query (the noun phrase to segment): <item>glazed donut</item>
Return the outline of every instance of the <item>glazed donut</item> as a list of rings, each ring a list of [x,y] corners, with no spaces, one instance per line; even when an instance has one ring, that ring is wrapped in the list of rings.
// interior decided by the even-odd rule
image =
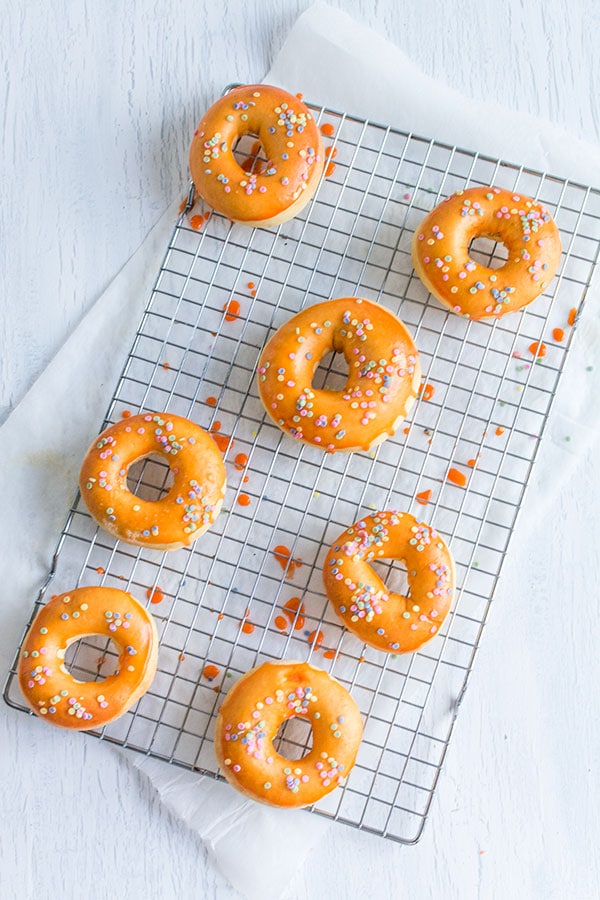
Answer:
[[[277,807],[304,807],[312,804],[344,782],[353,766],[362,736],[362,720],[355,701],[344,687],[325,671],[306,663],[279,661],[263,663],[244,675],[229,691],[219,711],[215,733],[215,751],[219,765],[227,781],[243,794],[255,800]],[[273,741],[281,725],[294,716],[310,722],[312,729],[312,749],[300,759],[291,760],[279,754],[273,746]]]
[[[458,191],[434,208],[416,230],[412,245],[412,260],[416,272],[429,291],[443,304],[454,312],[475,320],[498,317],[518,310],[530,303],[545,290],[557,270],[561,255],[561,244],[558,228],[546,209],[537,201],[517,193],[493,187],[478,187]],[[474,261],[469,254],[470,241],[479,237],[486,237],[505,244],[509,256],[501,268],[488,268]]]
[[[81,731],[101,728],[123,714],[146,692],[152,681],[156,670],[158,647],[157,631],[152,616],[129,593],[110,587],[82,587],[53,597],[37,614],[22,644],[18,664],[18,678],[23,695],[31,710],[46,721],[60,727]],[[64,665],[65,653],[70,644],[90,635],[100,635],[110,639],[120,647],[118,669],[102,681],[80,682],[71,675]]]
[[[281,224],[298,214],[308,202],[318,186],[325,160],[320,131],[309,109],[296,97],[278,88],[260,84],[234,88],[209,108],[196,129],[190,151],[190,170],[196,191],[213,209],[234,221],[253,226],[269,227]],[[246,135],[256,135],[268,160],[259,172],[247,172],[238,163],[233,154],[237,141]]]
[[[82,497],[89,511],[98,524],[117,538],[128,543],[158,550],[172,550],[189,545],[208,529],[220,511],[226,487],[226,473],[223,458],[214,440],[201,427],[187,419],[166,413],[148,413],[129,417],[107,428],[94,440],[84,460],[80,473],[79,485]],[[142,500],[128,489],[127,474],[131,464],[152,455],[158,455],[167,462],[174,477],[173,484],[166,495],[155,501]]]
[[[399,653],[413,651],[436,635],[450,608],[455,584],[454,562],[446,544],[435,530],[407,513],[384,511],[367,516],[340,535],[331,548],[324,563],[323,574],[326,594],[335,611],[346,626],[364,642],[381,651]],[[370,565],[373,560],[387,559],[403,560],[407,570],[408,597],[390,591]]]
[[[340,298],[311,306],[296,314],[270,338],[261,355],[258,367],[259,392],[266,410],[279,427],[294,438],[319,447],[327,452],[369,450],[393,434],[412,406],[420,387],[420,368],[418,352],[406,327],[393,313],[378,304],[359,298]],[[319,390],[312,387],[314,374],[322,358],[331,351],[343,353],[350,373],[342,391]]]

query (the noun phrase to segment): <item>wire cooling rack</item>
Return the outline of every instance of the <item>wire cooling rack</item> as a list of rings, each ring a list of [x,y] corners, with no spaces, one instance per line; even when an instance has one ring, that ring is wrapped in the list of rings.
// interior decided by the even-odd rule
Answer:
[[[101,731],[98,737],[187,768],[218,776],[213,747],[213,726],[223,695],[236,678],[261,661],[282,658],[307,660],[332,672],[353,694],[365,719],[364,741],[345,787],[327,796],[314,811],[400,842],[415,842],[422,832],[509,541],[573,335],[574,309],[580,316],[600,248],[600,191],[320,107],[311,107],[326,136],[329,166],[315,198],[299,217],[275,229],[250,229],[194,206],[180,214],[104,424],[138,411],[167,411],[192,418],[215,435],[225,453],[229,478],[225,507],[212,529],[190,548],[163,554],[118,543],[96,527],[77,496],[63,529],[49,577],[36,602],[32,619],[50,585],[59,593],[84,583],[126,588],[152,608],[160,636],[159,666],[153,685],[133,710]],[[272,332],[302,307],[331,298],[357,295],[383,303],[406,322],[419,348],[424,378],[421,396],[400,432],[371,453],[325,455],[286,436],[267,417],[258,397],[255,374],[259,353]],[[491,323],[472,322],[447,312],[429,295],[411,268],[410,247],[414,230],[431,207],[456,189],[492,184],[532,196],[546,204],[560,227],[563,246],[562,266],[546,292],[526,310]],[[457,566],[455,606],[437,636],[415,654],[388,656],[363,645],[330,613],[323,590],[321,568],[328,546],[349,525],[368,512],[389,508],[406,510],[434,525],[449,542]],[[90,637],[69,649],[68,661],[74,676],[88,681],[113,671],[115,648]],[[130,482],[141,496],[158,499],[168,487],[168,470],[151,458],[130,472]],[[311,741],[306,724],[291,720],[280,735],[280,750],[292,758],[300,758]],[[323,360],[314,383],[339,388],[346,377],[338,356]],[[491,265],[502,265],[502,246],[480,239],[471,248],[472,255]],[[12,668],[4,694],[10,704],[26,711]],[[402,566],[396,563],[381,572],[392,588],[403,589]],[[447,480],[451,466],[467,476],[465,488]],[[547,354],[536,360],[527,348],[543,340]]]

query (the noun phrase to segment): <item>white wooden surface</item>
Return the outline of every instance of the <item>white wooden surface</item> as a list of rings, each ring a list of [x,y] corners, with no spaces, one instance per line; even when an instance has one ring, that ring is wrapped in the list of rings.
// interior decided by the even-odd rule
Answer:
[[[307,0],[209,0],[102,2],[4,0],[1,26],[5,57],[3,95],[2,310],[0,338],[1,418],[16,405],[81,317],[123,265],[170,202],[186,191],[188,143],[198,117],[228,82],[260,80]],[[596,574],[599,570],[597,444],[572,478],[561,486],[546,522],[530,534],[523,520],[512,546],[423,839],[416,848],[404,848],[335,824],[290,885],[287,898],[383,897],[440,898],[594,898],[600,895],[600,826],[597,764],[600,748],[600,724],[596,704],[599,669],[595,647],[599,601]],[[0,897],[5,898],[162,898],[190,897],[231,900],[239,896],[213,868],[197,839],[162,808],[151,787],[109,748],[81,735],[63,735],[2,706],[0,710]],[[560,0],[426,0],[402,5],[391,0],[330,0],[404,49],[424,70],[468,94],[550,118],[592,142],[600,138],[600,75],[596,44],[600,28],[597,0],[565,4]]]

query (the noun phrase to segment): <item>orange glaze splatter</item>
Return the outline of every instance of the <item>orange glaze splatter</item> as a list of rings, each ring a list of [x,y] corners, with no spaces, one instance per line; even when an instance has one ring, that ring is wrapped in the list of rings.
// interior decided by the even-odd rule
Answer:
[[[164,592],[158,585],[153,588],[148,588],[146,591],[146,596],[152,604],[156,604],[161,603],[164,598]]]
[[[230,444],[233,445],[233,441],[230,436],[220,434],[221,422],[216,419],[211,428],[211,435],[222,453],[225,454],[229,448]]]
[[[324,123],[320,126],[320,130],[323,135],[327,137],[332,137],[335,133],[335,127],[330,123]]]
[[[235,468],[239,470],[243,470],[246,466],[248,462],[248,458],[245,453],[240,452],[236,456],[234,460],[234,464]]]
[[[335,159],[337,155],[337,147],[331,145],[325,148],[325,157],[328,159]]]
[[[541,358],[546,356],[547,350],[546,345],[542,342],[533,342],[528,348],[530,353],[537,358]]]
[[[423,400],[427,401],[431,399],[435,392],[435,387],[428,383],[422,383],[420,389],[420,394]]]
[[[330,650],[325,650],[323,653],[324,658],[331,659],[335,658],[336,652],[336,651],[329,649]]]
[[[450,468],[446,476],[448,481],[456,485],[461,487],[465,487],[467,483],[467,479],[466,475],[459,470],[455,468]]]
[[[477,458],[472,458],[467,461],[467,465],[470,467],[475,467],[477,462]]]
[[[425,506],[429,501],[432,493],[431,489],[429,489],[424,491],[417,494],[416,497],[417,502]]]
[[[244,620],[241,624],[241,631],[247,634],[250,634],[254,632],[255,628],[254,624],[247,620]]]
[[[409,425],[408,427],[407,425],[404,429],[403,427],[403,433],[407,435],[409,433],[410,429]]]
[[[309,635],[307,640],[309,644],[315,648],[315,649],[321,645],[324,639],[323,631],[319,630],[313,630]]]
[[[121,413],[121,417],[124,418],[129,418],[132,414],[130,410],[126,409],[124,409]]]
[[[203,670],[203,675],[207,680],[212,681],[220,674],[220,669],[215,665],[211,664],[207,664]]]
[[[331,177],[335,171],[336,167],[335,163],[331,162],[330,161],[325,170],[325,177]]]
[[[574,326],[577,315],[577,308],[571,308],[569,312],[567,321],[569,325],[570,326]]]
[[[224,319],[229,322],[234,321],[239,318],[240,312],[240,305],[239,301],[233,299],[223,306],[223,309],[225,313]]]
[[[286,577],[293,577],[297,568],[301,567],[303,560],[291,558],[291,551],[284,545],[278,545],[273,549],[273,553],[276,559],[279,563],[286,574]]]
[[[241,506],[246,507],[251,504],[251,498],[248,494],[242,493],[237,497],[237,503]]]
[[[167,361],[163,361],[165,362],[161,363],[162,367],[167,370],[171,368],[171,364]]]
[[[182,653],[181,652],[178,656],[178,659],[181,661],[185,661],[186,658],[184,654]]]
[[[211,396],[206,398],[206,404],[213,407],[217,405],[217,398],[213,396]]]
[[[304,613],[305,609],[304,605],[299,597],[293,597],[284,604],[284,613],[287,617],[290,623],[293,624],[294,630],[299,630],[303,628],[305,623]]]
[[[553,340],[557,342],[563,342],[565,334],[563,328],[554,328],[552,334]]]
[[[194,215],[189,219],[189,223],[192,229],[199,231],[202,227],[206,220],[204,215]]]
[[[274,620],[274,623],[277,628],[282,631],[287,632],[289,623],[286,617],[282,615],[278,615]]]
[[[498,426],[495,431],[495,433],[497,436],[501,436],[505,431],[504,427]]]
[[[103,574],[105,573],[105,569],[101,566],[99,566],[96,568],[96,572],[99,574]]]
[[[247,288],[250,290],[254,289],[255,287],[255,283],[253,282],[248,282],[247,284]]]
[[[188,199],[184,198],[180,204],[178,210],[178,211],[180,215],[185,209],[187,205]]]
[[[242,483],[248,483],[249,479],[249,476],[247,475],[245,475],[242,480]]]

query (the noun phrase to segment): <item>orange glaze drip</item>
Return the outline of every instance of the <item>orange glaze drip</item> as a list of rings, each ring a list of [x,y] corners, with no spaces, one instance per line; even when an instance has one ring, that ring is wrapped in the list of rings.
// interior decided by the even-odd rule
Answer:
[[[417,494],[416,497],[417,502],[422,505],[426,505],[430,500],[432,492],[430,489],[424,491]]]
[[[337,148],[332,145],[329,145],[325,150],[325,158],[334,160],[337,156]]]
[[[190,218],[189,222],[191,227],[195,230],[200,230],[204,224],[205,220],[204,215],[195,215]]]
[[[498,436],[502,435],[505,431],[504,427],[498,426],[495,431],[495,434]]]
[[[472,458],[467,461],[467,465],[471,467],[475,467],[477,460],[476,458]]]
[[[533,342],[528,348],[530,353],[534,356],[540,358],[546,356],[547,350],[546,345],[542,342]]]
[[[240,452],[235,456],[234,464],[235,468],[239,470],[243,470],[246,466],[248,462],[248,458],[246,454]]]
[[[336,168],[336,164],[332,162],[329,162],[325,170],[325,177],[331,177],[333,174]]]
[[[284,571],[287,577],[293,577],[296,569],[302,565],[302,559],[291,559],[291,551],[284,545],[279,545],[274,548],[273,553],[276,559],[279,563]]]
[[[336,652],[336,651],[329,649],[330,650],[325,650],[323,653],[324,658],[331,659],[335,658]]]
[[[164,591],[158,586],[146,589],[146,596],[152,604],[157,604],[161,602],[164,598]]]
[[[241,624],[241,631],[247,634],[250,634],[254,632],[255,628],[254,624],[247,620],[244,620]]]
[[[452,483],[458,486],[463,487],[467,485],[467,479],[466,475],[459,470],[455,468],[449,468],[447,475],[447,480]]]
[[[237,503],[241,506],[246,507],[251,504],[251,499],[249,495],[242,493],[237,497]]]
[[[206,404],[213,407],[217,405],[217,401],[216,397],[212,396],[206,398]]]
[[[96,568],[96,572],[99,574],[103,574],[105,573],[105,569],[101,566],[99,566]]]
[[[335,133],[335,127],[330,123],[324,123],[320,126],[320,130],[323,135],[327,137],[332,137]]]
[[[239,318],[240,312],[240,303],[235,299],[233,299],[223,306],[223,309],[225,313],[224,319],[229,322],[234,321]]]
[[[313,630],[307,638],[309,645],[313,646],[314,644],[315,649],[321,645],[324,639],[324,636],[322,630]]]
[[[554,328],[552,334],[553,340],[557,342],[563,342],[565,334],[563,328]]]
[[[282,615],[278,615],[274,620],[274,623],[277,628],[282,631],[287,632],[289,623],[286,617]]]
[[[230,436],[220,434],[221,422],[217,420],[213,423],[211,430],[211,436],[217,445],[221,453],[225,454],[231,444],[232,446],[233,442]]]
[[[131,415],[131,411],[130,411],[126,409],[121,412],[121,417],[124,418],[129,418]]]
[[[220,669],[215,665],[211,664],[207,664],[203,670],[203,675],[207,680],[212,681],[220,674]]]
[[[304,613],[305,609],[304,605],[299,597],[293,597],[284,604],[284,613],[287,617],[289,621],[293,626],[295,630],[299,630],[303,628],[305,623]]]
[[[574,326],[577,315],[577,308],[571,308],[569,312],[567,321],[569,326]]]
[[[420,390],[420,394],[423,400],[427,401],[431,399],[435,392],[435,387],[428,383],[423,383]]]

